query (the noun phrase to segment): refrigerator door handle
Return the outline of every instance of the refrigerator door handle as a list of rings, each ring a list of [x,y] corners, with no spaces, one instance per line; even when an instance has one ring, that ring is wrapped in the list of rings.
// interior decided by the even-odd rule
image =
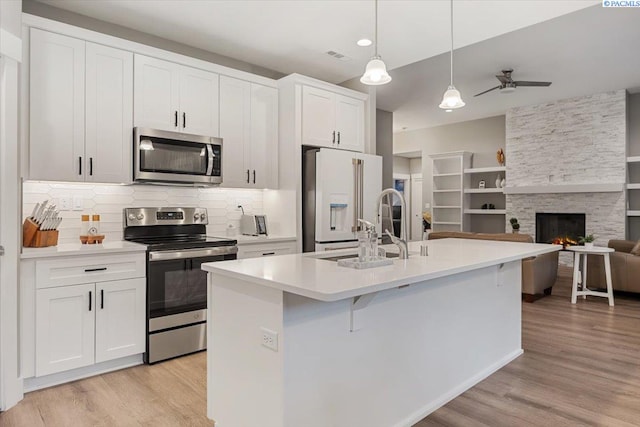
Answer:
[[[358,160],[359,166],[359,177],[360,181],[359,188],[359,201],[358,205],[359,211],[359,218],[365,219],[364,216],[364,162],[363,158]]]
[[[352,232],[356,232],[359,231],[358,216],[360,210],[358,205],[360,200],[359,195],[359,186],[360,182],[359,169],[359,160],[355,158],[352,159],[353,175],[353,215]]]

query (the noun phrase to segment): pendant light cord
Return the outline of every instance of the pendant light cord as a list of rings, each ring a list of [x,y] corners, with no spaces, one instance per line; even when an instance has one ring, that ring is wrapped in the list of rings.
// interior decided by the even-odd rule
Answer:
[[[450,81],[451,81],[450,85],[453,86],[453,0],[450,0],[450,15],[451,23],[450,28],[451,34],[451,42],[450,61]]]
[[[378,58],[378,0],[375,0],[374,4],[375,4],[375,21],[374,42],[374,49],[375,53],[374,56]]]

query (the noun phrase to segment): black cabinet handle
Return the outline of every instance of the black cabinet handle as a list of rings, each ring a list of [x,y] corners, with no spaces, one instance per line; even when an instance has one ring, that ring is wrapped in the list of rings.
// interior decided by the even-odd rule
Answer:
[[[253,184],[257,183],[256,182],[256,172],[257,171],[253,170]]]
[[[247,169],[247,183],[250,183],[250,171],[251,170]]]
[[[79,156],[79,164],[78,162],[79,166],[79,175],[82,175],[82,158],[83,157]]]
[[[265,252],[267,253],[263,253],[262,256],[266,256],[275,255],[275,252]]]
[[[339,146],[340,142],[340,132],[337,132],[337,143]]]
[[[337,132],[333,131],[333,136],[332,143],[335,144],[336,140],[336,133]]]
[[[85,269],[84,272],[89,272],[106,271],[107,269],[107,267],[103,267],[99,268],[95,268]]]
[[[101,289],[101,303],[100,308],[103,309],[104,309],[104,289]]]
[[[92,311],[92,291],[89,291],[89,311]]]
[[[178,128],[178,112],[177,109],[174,113],[174,127]]]
[[[186,114],[187,113],[183,112],[183,128],[186,128]]]
[[[90,172],[90,176],[94,175],[93,174],[93,159],[94,158],[90,157],[89,167],[90,171],[88,172]]]

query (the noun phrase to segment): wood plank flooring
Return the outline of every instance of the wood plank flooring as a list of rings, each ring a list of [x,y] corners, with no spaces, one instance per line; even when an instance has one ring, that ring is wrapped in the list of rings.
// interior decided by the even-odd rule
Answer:
[[[418,423],[413,427],[446,426],[640,426],[640,298],[616,296],[616,307],[609,308],[605,299],[591,297],[586,301],[580,299],[574,307],[570,303],[570,270],[563,269],[551,296],[529,304],[523,303],[523,339],[524,355]],[[152,366],[139,366],[27,394],[17,406],[0,415],[0,427],[76,426],[212,426],[213,422],[206,418],[206,353],[201,353]]]

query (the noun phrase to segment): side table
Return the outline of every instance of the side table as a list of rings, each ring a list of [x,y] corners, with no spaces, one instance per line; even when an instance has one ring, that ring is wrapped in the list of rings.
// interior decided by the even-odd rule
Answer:
[[[591,296],[604,297],[608,298],[609,306],[614,306],[613,289],[612,290],[610,259],[609,254],[615,251],[613,248],[601,247],[586,248],[582,246],[574,246],[566,248],[574,253],[574,266],[572,290],[571,303],[575,305],[577,296]],[[600,255],[604,257],[604,264],[607,289],[607,292],[592,291],[587,288],[587,254]],[[582,270],[580,267],[580,259],[582,255]],[[578,292],[578,284],[581,284],[581,290]]]

